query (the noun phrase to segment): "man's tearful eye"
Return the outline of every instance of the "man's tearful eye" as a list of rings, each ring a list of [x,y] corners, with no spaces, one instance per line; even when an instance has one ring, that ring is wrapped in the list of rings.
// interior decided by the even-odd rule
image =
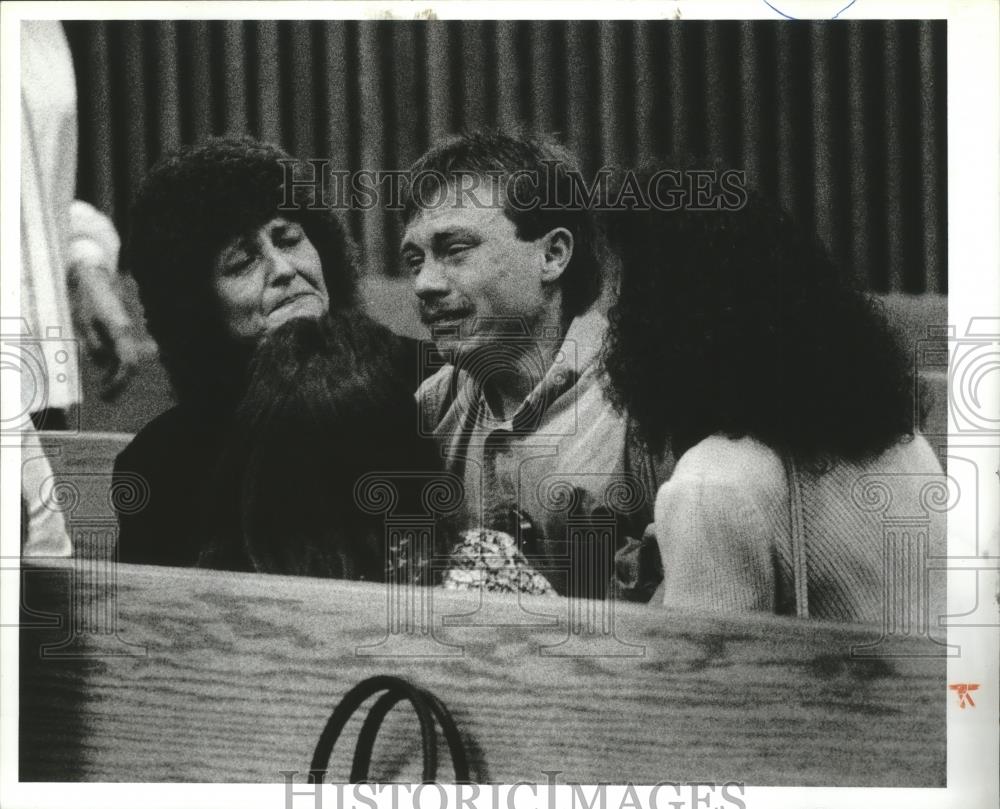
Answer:
[[[420,270],[423,264],[423,255],[415,252],[407,252],[400,258],[403,268],[413,274],[417,274]]]

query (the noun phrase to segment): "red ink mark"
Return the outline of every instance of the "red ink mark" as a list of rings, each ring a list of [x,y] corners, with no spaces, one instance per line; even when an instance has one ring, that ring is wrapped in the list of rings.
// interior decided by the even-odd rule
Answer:
[[[976,707],[970,692],[978,689],[980,684],[974,683],[957,683],[955,684],[950,684],[949,688],[957,692],[959,699],[959,706],[962,710],[966,707],[966,703],[973,707]]]

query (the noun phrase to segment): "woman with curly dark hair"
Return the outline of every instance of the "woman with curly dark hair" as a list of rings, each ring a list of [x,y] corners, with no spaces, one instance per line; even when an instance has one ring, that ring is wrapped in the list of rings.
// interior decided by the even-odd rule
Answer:
[[[620,210],[608,214],[608,238],[622,260],[619,296],[610,314],[611,330],[604,360],[616,403],[630,413],[653,452],[670,452],[678,459],[670,480],[658,490],[654,526],[664,567],[664,603],[671,606],[730,611],[760,610],[848,621],[878,621],[901,606],[885,596],[888,568],[899,560],[883,535],[885,514],[876,492],[888,492],[894,509],[920,511],[926,489],[943,486],[941,467],[925,439],[914,434],[912,384],[906,361],[876,304],[849,282],[817,240],[757,193],[751,192],[740,210]],[[944,548],[944,514],[930,510],[930,544]]]
[[[302,176],[302,169],[284,150],[246,138],[222,138],[180,149],[154,165],[134,201],[124,259],[137,282],[149,332],[157,341],[178,405],[151,421],[116,459],[115,474],[120,481],[130,480],[149,497],[142,507],[119,510],[119,557],[122,561],[180,565],[195,564],[205,540],[203,526],[212,497],[212,475],[235,411],[246,389],[251,355],[263,336],[287,321],[358,310],[353,245],[335,214],[310,195],[311,188],[297,185],[291,199],[285,199],[285,176]],[[382,349],[397,374],[415,390],[419,382],[418,345],[385,331]]]

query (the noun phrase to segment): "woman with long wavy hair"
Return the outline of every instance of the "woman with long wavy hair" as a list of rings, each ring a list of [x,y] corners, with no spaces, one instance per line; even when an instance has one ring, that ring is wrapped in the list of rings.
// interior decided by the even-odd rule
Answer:
[[[887,589],[890,575],[911,575],[915,585],[924,580],[923,568],[895,569],[898,564],[920,565],[929,551],[944,552],[944,513],[928,512],[930,549],[914,534],[911,555],[898,554],[884,535],[884,518],[894,510],[920,510],[927,488],[943,488],[942,470],[929,444],[915,432],[910,369],[877,304],[848,280],[815,235],[800,228],[779,208],[752,190],[739,210],[621,210],[608,213],[607,234],[621,261],[620,290],[609,317],[612,325],[605,357],[613,399],[630,413],[653,453],[672,452],[677,461],[671,477],[656,494],[655,529],[664,569],[663,603],[669,606],[734,612],[766,611],[847,621],[879,621],[893,613],[941,609],[940,588],[905,605]]]

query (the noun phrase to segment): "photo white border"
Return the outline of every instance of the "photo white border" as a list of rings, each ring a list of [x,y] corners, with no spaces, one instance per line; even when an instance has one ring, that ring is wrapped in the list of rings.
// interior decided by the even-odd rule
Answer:
[[[652,2],[645,0],[546,2],[535,0],[368,2],[295,2],[5,2],[0,8],[0,150],[3,168],[0,217],[0,315],[16,317],[19,310],[18,271],[19,183],[19,95],[19,20],[28,19],[424,19],[432,12],[437,19],[604,19],[782,19],[782,14],[814,19],[833,6],[847,6],[848,0],[713,0]],[[837,15],[839,19],[948,19],[948,213],[949,321],[961,331],[973,316],[1000,316],[1000,34],[1000,4],[994,0],[879,0],[856,0]],[[198,806],[285,809],[285,785],[153,784],[17,784],[18,616],[17,567],[20,508],[14,482],[19,480],[20,452],[4,447],[0,464],[0,627],[0,804],[8,809],[67,806],[79,808]],[[793,807],[911,807],[975,809],[998,806],[998,701],[1000,634],[995,627],[982,629],[950,629],[948,641],[962,645],[962,657],[948,661],[948,682],[981,682],[974,710],[959,711],[952,693],[941,694],[948,703],[948,789],[749,788],[744,796],[747,809]],[[977,516],[961,505],[949,518],[949,538],[973,535]],[[996,594],[995,576],[981,576],[980,589],[989,600]],[[608,808],[617,809],[625,788],[608,788]],[[548,809],[544,789],[535,800],[522,790],[518,798]],[[1000,401],[994,372],[987,401]],[[644,807],[649,806],[649,787],[635,787]],[[997,620],[996,602],[983,605],[987,619]],[[336,806],[333,786],[326,787],[324,806]],[[558,805],[570,805],[569,788],[560,788]],[[313,807],[310,797],[296,797],[292,807]],[[998,503],[992,502],[981,515],[997,517]],[[968,585],[968,574],[956,574],[955,586]],[[490,791],[476,805],[493,808]],[[388,794],[376,799],[379,807],[390,807]],[[19,395],[16,389],[2,391],[4,397]],[[505,788],[497,806],[507,806]],[[996,476],[1000,462],[984,476]]]

